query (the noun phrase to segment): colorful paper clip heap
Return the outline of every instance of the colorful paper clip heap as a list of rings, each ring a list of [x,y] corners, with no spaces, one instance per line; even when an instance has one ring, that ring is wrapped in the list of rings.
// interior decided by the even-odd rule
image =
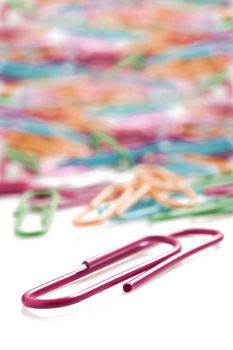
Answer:
[[[49,2],[42,0],[30,1],[9,0],[0,5],[0,135],[2,141],[0,145],[0,195],[23,195],[15,212],[15,233],[22,237],[38,236],[48,231],[57,209],[83,206],[72,221],[75,227],[106,222],[111,219],[117,222],[146,218],[152,222],[190,216],[233,213],[233,78],[232,74],[233,50],[233,8],[231,2],[222,0],[162,1],[74,1],[55,0]],[[136,287],[173,264],[221,240],[224,236],[216,230],[192,229],[166,236],[150,236],[85,262],[82,269],[32,290],[23,296],[24,305],[37,308],[59,307],[75,303],[93,295],[117,283],[133,277],[134,281],[125,283],[123,289],[127,292]],[[167,243],[173,246],[172,250],[163,256],[116,276],[72,297],[44,300],[37,297],[159,242]],[[79,187],[78,178],[81,172],[89,172],[100,167],[114,169],[120,181],[103,182],[84,187]],[[188,251],[182,251],[179,237],[191,234],[210,234],[212,239]],[[41,228],[25,232],[23,225],[31,211],[41,215]],[[60,186],[40,185],[38,181],[43,177],[55,176],[61,180]],[[77,182],[68,187],[63,174],[75,174]],[[12,179],[7,170],[11,165],[21,171],[19,177]],[[132,171],[132,178],[127,182],[122,182],[120,170]],[[88,215],[94,211],[94,218]]]

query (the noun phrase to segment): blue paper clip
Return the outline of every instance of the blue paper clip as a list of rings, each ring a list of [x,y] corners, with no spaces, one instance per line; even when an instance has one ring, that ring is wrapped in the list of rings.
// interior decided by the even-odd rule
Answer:
[[[61,126],[47,123],[33,119],[33,116],[24,116],[12,117],[9,115],[5,116],[1,114],[0,128],[5,128],[9,130],[13,130],[17,129],[27,133],[34,134],[42,136],[54,136],[52,135],[63,137],[70,140],[77,141],[87,144],[87,138],[83,135],[79,133],[73,131]]]
[[[164,153],[176,153],[181,154],[190,153],[194,153],[206,155],[219,154],[233,150],[233,141],[229,138],[215,138],[217,139],[212,139],[199,142],[192,142],[174,141],[176,142],[170,141],[162,141],[158,144],[159,152]]]
[[[232,38],[222,38],[222,41],[214,42],[209,42],[205,41],[193,44],[191,44],[184,48],[172,50],[168,51],[168,52],[153,56],[145,59],[145,65],[148,66],[155,64],[159,64],[179,59],[191,60],[192,59],[202,58],[215,55],[218,53],[227,52],[228,50],[232,50]]]
[[[88,69],[79,65],[75,65],[71,63],[67,62],[59,64],[55,63],[45,64],[38,64],[34,65],[30,64],[20,63],[12,61],[7,61],[2,64],[1,67],[0,75],[11,78],[18,79],[29,79],[48,78],[56,76],[70,76],[74,74],[77,74],[81,72],[88,71]]]
[[[143,199],[131,208],[126,211],[125,213],[118,217],[113,217],[112,220],[115,221],[125,221],[138,220],[144,218],[146,218],[154,214],[158,213],[162,211],[166,211],[167,209],[154,200],[150,198],[145,198],[147,199]]]
[[[133,163],[140,161],[140,158],[147,154],[154,153],[176,153],[180,154],[191,153],[196,153],[205,155],[218,154],[231,151],[233,150],[233,140],[226,138],[219,138],[217,139],[213,139],[196,143],[192,142],[168,141],[162,141],[140,148],[132,150],[129,150],[129,155]],[[114,165],[118,164],[121,159],[121,155],[116,152],[99,152],[88,158],[74,158],[58,163],[58,166],[62,167],[71,166],[82,165],[90,167],[97,166],[105,166]]]
[[[172,155],[166,164],[163,164],[164,167],[169,170],[173,172],[183,176],[200,175],[210,175],[216,172],[215,167],[211,165],[207,164],[203,166],[204,165],[195,164],[188,162],[184,159],[178,155],[177,157],[175,154],[174,158]]]

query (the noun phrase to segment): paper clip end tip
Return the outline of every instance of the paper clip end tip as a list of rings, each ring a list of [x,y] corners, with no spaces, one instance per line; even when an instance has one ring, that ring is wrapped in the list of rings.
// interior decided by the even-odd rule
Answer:
[[[123,286],[123,291],[126,293],[128,293],[132,291],[132,285],[129,283],[125,283]]]

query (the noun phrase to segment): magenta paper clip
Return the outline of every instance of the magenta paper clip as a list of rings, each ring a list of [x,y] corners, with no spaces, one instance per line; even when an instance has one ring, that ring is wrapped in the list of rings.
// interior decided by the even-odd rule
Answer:
[[[116,249],[107,252],[103,254],[87,260],[83,262],[83,267],[75,271],[37,287],[25,293],[22,297],[22,303],[27,307],[43,309],[46,308],[55,308],[62,307],[77,303],[103,291],[121,282],[131,279],[123,285],[124,292],[130,292],[160,273],[186,258],[202,250],[215,244],[223,239],[223,234],[218,231],[209,229],[202,229],[201,228],[184,230],[167,236],[154,235],[148,236]],[[161,255],[155,257],[141,264],[119,273],[113,276],[87,288],[75,294],[63,297],[52,299],[41,299],[40,296],[57,289],[97,271],[113,263],[128,257],[145,249],[157,244],[158,243],[166,243],[172,246],[169,251]],[[211,238],[192,248],[183,252],[181,244],[178,238],[198,234],[210,235]]]
[[[0,181],[0,195],[7,195],[20,194],[24,192],[29,189],[29,186],[27,182],[23,181]]]
[[[25,180],[22,180],[10,181],[6,179],[6,167],[8,163],[8,160],[4,159],[0,161],[0,195],[7,195],[20,194],[24,192],[30,188],[29,183],[26,178],[26,176],[25,175]]]
[[[103,183],[77,188],[54,188],[53,190],[57,191],[59,195],[59,198],[58,209],[64,209],[73,207],[86,204],[90,202],[93,198],[107,186],[111,183],[108,182]],[[50,202],[50,198],[43,196],[44,197],[38,196],[39,197],[34,196],[33,199],[31,199],[30,203],[34,205],[41,205],[48,206]],[[46,190],[49,188],[37,188],[37,190]]]
[[[106,182],[107,183],[102,183],[95,185],[88,186],[81,188],[70,188],[62,189],[58,191],[60,195],[60,202],[58,205],[58,209],[63,209],[86,204],[90,201],[100,192],[108,185],[111,184]]]
[[[215,186],[213,186],[205,188],[203,192],[207,195],[212,196],[216,196],[220,197],[224,196],[228,197],[233,196],[233,183],[230,183],[221,185]]]

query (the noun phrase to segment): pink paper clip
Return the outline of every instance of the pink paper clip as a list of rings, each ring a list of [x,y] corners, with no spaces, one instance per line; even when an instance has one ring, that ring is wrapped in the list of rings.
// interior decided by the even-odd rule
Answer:
[[[88,186],[82,188],[78,188],[62,189],[58,191],[60,195],[61,199],[58,205],[58,209],[63,209],[86,204],[90,201],[100,192],[107,186],[110,184],[106,182],[98,184],[94,185]]]
[[[83,187],[75,188],[69,187],[71,188],[52,188],[57,191],[59,195],[58,209],[64,209],[73,207],[86,204],[90,202],[93,198],[107,186],[111,183],[106,182],[102,183]],[[34,196],[30,201],[30,203],[36,205],[36,204],[40,205],[49,206],[50,199],[44,196],[41,197],[39,194],[41,190],[46,190],[49,188],[43,187],[37,187],[38,193],[38,197]]]
[[[0,184],[0,195],[7,195],[20,194],[28,190],[28,183],[23,181],[14,181],[10,182],[1,181]]]
[[[145,237],[116,249],[107,252],[103,254],[87,260],[83,262],[83,267],[66,275],[39,286],[25,293],[22,297],[22,303],[28,307],[42,309],[63,307],[77,303],[103,291],[123,281],[130,280],[124,283],[123,288],[124,292],[129,292],[143,284],[167,269],[194,254],[219,242],[224,238],[223,234],[218,231],[209,229],[193,228],[174,233],[167,236],[154,235]],[[40,296],[57,289],[97,271],[113,263],[128,257],[158,243],[166,243],[172,246],[170,250],[163,254],[155,257],[141,264],[117,274],[85,289],[77,293],[68,296],[51,299],[41,299]],[[198,234],[210,235],[211,239],[208,239],[188,250],[182,252],[182,247],[179,238],[191,235],[200,235]]]
[[[8,163],[8,160],[4,159],[0,161],[0,195],[7,195],[20,194],[24,192],[30,188],[29,178],[26,175],[24,176],[25,180],[22,180],[10,181],[6,179],[6,167]]]
[[[206,195],[215,196],[221,197],[224,196],[228,197],[233,196],[233,183],[229,183],[227,184],[226,184],[215,186],[208,187],[204,189],[204,192]]]

